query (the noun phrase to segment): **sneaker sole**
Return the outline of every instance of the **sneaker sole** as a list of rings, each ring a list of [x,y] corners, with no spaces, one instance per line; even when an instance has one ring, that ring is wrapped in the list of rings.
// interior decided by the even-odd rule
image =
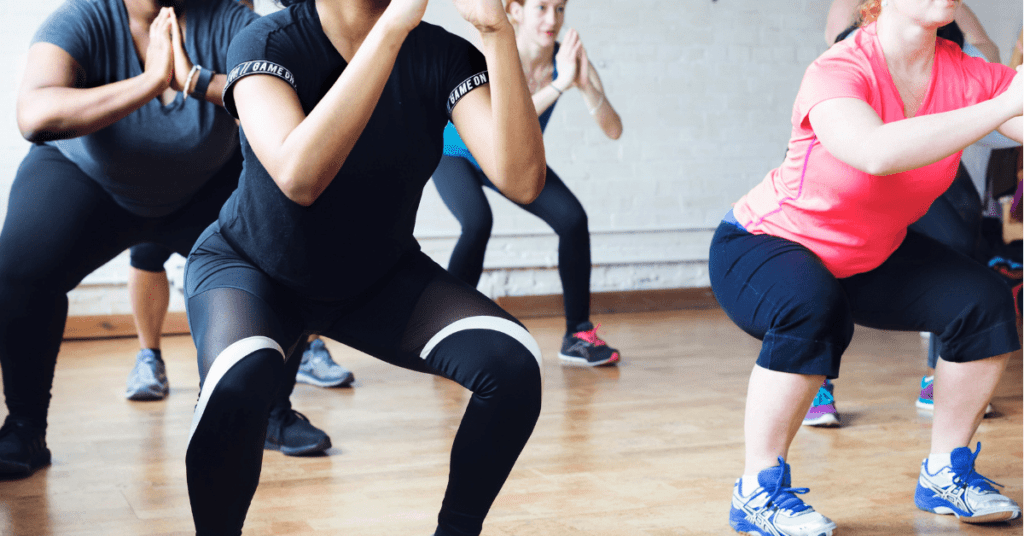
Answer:
[[[47,448],[39,459],[27,464],[18,463],[0,460],[0,480],[5,479],[12,479],[25,478],[33,474],[35,471],[51,464],[51,453]]]
[[[125,396],[127,400],[136,401],[155,401],[162,400],[168,396],[168,392],[138,391],[133,393],[126,393]]]
[[[314,376],[303,373],[300,371],[296,376],[296,381],[307,384],[325,388],[336,387],[346,387],[351,385],[354,381],[354,374],[350,372],[348,373],[339,380],[331,381],[326,381],[318,379]]]
[[[264,446],[264,450],[270,450],[279,451],[283,454],[289,456],[305,456],[318,454],[330,449],[332,445],[329,437],[325,437],[325,439],[319,443],[312,445],[308,445],[300,447],[286,447],[265,442]]]
[[[740,534],[751,536],[765,536],[769,534],[757,528],[745,520],[740,523],[735,523],[730,519],[730,524],[734,531]],[[821,530],[813,536],[833,536],[837,527],[833,521],[830,527],[826,527],[818,530]]]
[[[837,414],[825,414],[813,419],[806,419],[802,421],[802,426],[827,427],[840,427],[840,420]]]
[[[590,362],[583,358],[565,355],[566,354],[559,353],[558,355],[559,359],[567,364],[570,364],[594,367],[606,365],[613,365],[619,362],[620,358],[618,353],[613,353],[609,359],[597,362]]]
[[[1015,519],[1020,515],[1020,511],[1004,511],[976,516],[962,516],[950,508],[944,507],[937,507],[933,509],[921,508],[922,510],[941,515],[955,515],[961,522],[969,524],[975,524],[994,523],[1008,521]]]

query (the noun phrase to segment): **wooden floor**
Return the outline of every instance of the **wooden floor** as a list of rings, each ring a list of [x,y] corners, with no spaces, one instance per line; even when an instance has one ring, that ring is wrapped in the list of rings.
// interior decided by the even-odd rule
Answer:
[[[623,351],[625,362],[616,369],[562,368],[556,357],[563,323],[558,318],[527,321],[545,354],[545,400],[537,428],[485,524],[485,536],[645,535],[726,534],[731,486],[742,470],[742,418],[745,384],[759,345],[729,322],[720,309],[602,316],[604,336]],[[189,337],[172,337],[164,343],[172,390],[166,402],[128,403],[121,395],[136,347],[132,339],[64,343],[59,362],[50,417],[49,442],[54,465],[25,480],[0,482],[0,535],[187,535],[193,530],[185,482],[184,449],[198,388],[194,352]],[[430,535],[446,482],[448,450],[468,396],[451,382],[401,370],[329,342],[335,358],[356,372],[355,388],[328,390],[299,385],[293,399],[297,408],[330,433],[335,446],[325,457],[289,458],[273,451],[265,455],[261,484],[247,518],[246,535]],[[795,486],[811,486],[807,501],[839,524],[838,535],[1022,534],[1021,521],[977,528],[915,509],[912,499],[920,461],[928,452],[930,420],[913,406],[924,365],[925,346],[919,334],[885,332],[859,328],[835,388],[845,425],[839,429],[803,429],[791,453]],[[983,423],[977,437],[983,444],[978,470],[1006,486],[1005,494],[1022,503],[1022,368],[1019,360],[1010,364],[993,402],[999,414]]]

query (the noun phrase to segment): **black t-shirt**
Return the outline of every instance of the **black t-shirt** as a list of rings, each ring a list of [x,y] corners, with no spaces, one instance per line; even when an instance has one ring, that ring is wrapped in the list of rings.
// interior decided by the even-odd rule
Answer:
[[[441,157],[444,130],[452,106],[469,90],[488,81],[484,56],[471,44],[437,26],[422,23],[409,34],[399,52],[392,71],[368,123],[335,179],[309,208],[298,205],[285,196],[256,157],[242,130],[241,139],[245,165],[238,189],[221,210],[220,221],[222,232],[231,245],[273,278],[312,300],[339,300],[355,296],[383,275],[407,252],[419,248],[412,234],[422,191]],[[324,33],[313,1],[299,3],[255,21],[233,41],[227,58],[232,67],[224,93],[225,106],[236,116],[232,91],[235,81],[251,74],[271,74],[289,83],[296,91],[305,113],[309,114],[345,69],[346,63]]]

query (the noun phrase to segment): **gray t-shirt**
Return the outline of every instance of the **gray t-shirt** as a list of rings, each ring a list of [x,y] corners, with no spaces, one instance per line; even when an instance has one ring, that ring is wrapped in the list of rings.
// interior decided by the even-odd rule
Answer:
[[[71,139],[49,142],[105,189],[120,206],[135,214],[146,217],[160,217],[180,209],[239,149],[238,130],[234,121],[223,108],[179,93],[174,101],[165,106],[155,98],[116,123],[90,134]],[[144,71],[130,33],[128,15],[123,0],[68,0],[45,21],[32,41],[52,43],[69,53],[83,69],[86,77],[83,87],[95,87],[138,76]],[[188,0],[185,7],[186,19],[185,48],[192,62],[219,73],[226,73],[228,47],[233,37],[259,16],[235,0]]]

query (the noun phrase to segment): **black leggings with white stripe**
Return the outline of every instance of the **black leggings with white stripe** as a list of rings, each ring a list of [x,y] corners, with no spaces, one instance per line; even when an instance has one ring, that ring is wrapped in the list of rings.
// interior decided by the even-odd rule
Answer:
[[[438,517],[437,536],[472,536],[481,533],[483,520],[532,432],[541,408],[540,349],[520,323],[484,296],[443,270],[420,252],[411,252],[393,269],[357,297],[340,304],[307,299],[275,282],[236,253],[213,225],[200,239],[186,266],[186,291],[189,321],[197,348],[202,387],[190,435],[186,460],[190,499],[198,536],[241,534],[244,518],[258,484],[269,405],[285,369],[284,360],[309,333],[319,333],[395,365],[452,379],[473,392],[452,447],[449,482]]]

